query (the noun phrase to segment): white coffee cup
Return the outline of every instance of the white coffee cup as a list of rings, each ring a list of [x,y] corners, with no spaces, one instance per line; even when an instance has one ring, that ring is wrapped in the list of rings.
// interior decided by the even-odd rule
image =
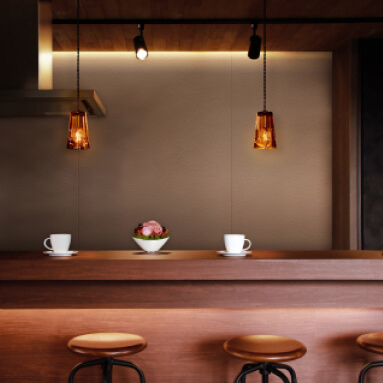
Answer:
[[[50,237],[46,238],[44,241],[44,245],[47,249],[51,250],[55,253],[64,253],[68,251],[70,246],[71,240],[71,234],[51,234]],[[51,243],[51,248],[47,243],[49,239]]]
[[[237,254],[249,249],[252,245],[251,241],[248,239],[246,239],[244,234],[225,234],[224,237],[225,246],[226,250],[228,253]],[[249,245],[245,248],[244,247],[244,241],[248,241]]]

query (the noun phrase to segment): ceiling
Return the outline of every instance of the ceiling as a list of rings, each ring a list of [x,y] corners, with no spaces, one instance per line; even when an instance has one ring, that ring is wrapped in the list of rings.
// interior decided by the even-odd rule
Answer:
[[[80,17],[96,19],[135,19],[144,18],[148,19],[223,18],[263,18],[263,0],[80,0]],[[149,51],[247,51],[251,32],[251,25],[152,25],[146,24],[144,34]],[[304,25],[268,24],[267,29],[267,49],[271,51],[330,51],[338,48],[353,39],[360,38],[383,38],[383,23],[366,23],[364,24],[316,24]],[[375,0],[267,0],[267,18],[321,18],[344,17],[383,17],[383,1]],[[90,25],[82,24],[81,29],[81,51],[133,51],[133,38],[138,34],[137,25]],[[53,25],[54,51],[76,51],[76,26],[65,24]],[[76,17],[76,0],[52,0],[53,19],[72,19]],[[261,24],[257,33],[262,36]]]

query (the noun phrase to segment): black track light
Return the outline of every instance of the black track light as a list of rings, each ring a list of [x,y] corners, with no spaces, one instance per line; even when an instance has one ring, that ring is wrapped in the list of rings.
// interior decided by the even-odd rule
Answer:
[[[140,32],[140,35],[139,35],[134,38],[134,43],[136,54],[136,58],[142,60],[146,59],[148,56],[148,52],[146,44],[143,35],[144,24],[138,24],[138,28]]]
[[[250,38],[250,43],[248,53],[248,57],[251,59],[257,59],[260,57],[261,45],[261,37],[257,35],[256,34],[257,24],[252,24],[251,27],[253,30],[253,34]]]

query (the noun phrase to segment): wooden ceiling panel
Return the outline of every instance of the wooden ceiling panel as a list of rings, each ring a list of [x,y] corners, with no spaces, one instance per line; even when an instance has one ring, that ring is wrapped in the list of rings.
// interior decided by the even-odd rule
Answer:
[[[80,0],[80,6],[82,17],[89,18],[180,18],[219,18],[232,17],[236,18],[257,17],[263,17],[263,0],[176,0]],[[383,2],[375,0],[363,0],[359,1],[351,0],[267,0],[267,17],[368,17],[383,16]],[[53,6],[54,18],[72,18],[76,16],[76,0],[52,0]]]
[[[81,18],[110,19],[137,19],[141,18],[154,19],[213,18],[263,18],[263,0],[128,0],[80,0]],[[144,35],[149,51],[247,51],[251,32],[250,25],[184,25],[145,25]],[[267,45],[269,51],[330,51],[338,48],[352,39],[361,38],[383,38],[383,23],[353,24],[267,25]],[[383,1],[369,0],[358,1],[350,0],[267,0],[267,17],[272,18],[356,17],[383,17]],[[81,25],[81,51],[130,51],[134,50],[132,39],[138,34],[137,25]],[[76,25],[53,25],[54,51],[76,51]],[[73,19],[76,15],[76,0],[53,0],[53,19]],[[262,35],[263,28],[259,28],[258,34]]]

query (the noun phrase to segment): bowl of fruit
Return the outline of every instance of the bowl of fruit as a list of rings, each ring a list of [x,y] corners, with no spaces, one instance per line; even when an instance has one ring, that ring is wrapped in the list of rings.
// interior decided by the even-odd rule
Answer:
[[[168,241],[169,237],[168,231],[166,227],[162,226],[156,221],[149,221],[139,225],[134,229],[133,240],[146,252],[151,253],[158,252],[165,244]]]

